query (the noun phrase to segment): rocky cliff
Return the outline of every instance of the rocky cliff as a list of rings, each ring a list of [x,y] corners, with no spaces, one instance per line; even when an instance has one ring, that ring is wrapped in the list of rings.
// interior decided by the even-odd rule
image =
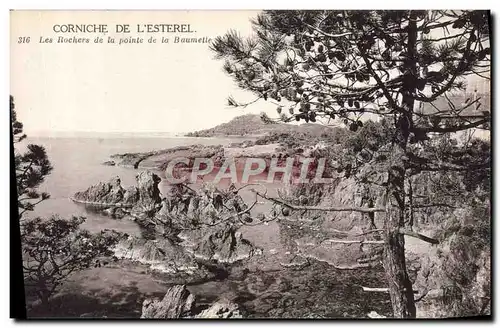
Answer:
[[[166,273],[179,273],[192,274],[197,273],[200,268],[197,262],[195,262],[194,257],[187,252],[183,247],[167,238],[152,240],[148,240],[141,238],[133,237],[129,237],[120,241],[115,248],[115,255],[119,258],[135,261],[149,265],[151,269],[160,271]]]
[[[131,186],[126,189],[121,186],[121,181],[119,177],[114,177],[108,183],[101,182],[81,192],[77,192],[71,200],[94,207],[105,214],[111,214],[113,217],[120,218],[128,215],[134,218],[141,217],[145,215],[151,215],[151,211],[156,212],[162,202],[159,193],[158,185],[161,180],[157,175],[149,171],[143,171],[136,175],[137,186]]]
[[[223,319],[234,318],[242,318],[238,305],[234,303],[224,299],[219,300],[212,304],[207,309],[202,309],[196,305],[196,297],[187,289],[185,285],[175,285],[170,288],[162,299],[146,299],[143,303],[141,319],[167,319],[182,318],[207,319],[225,318]]]
[[[102,211],[113,211],[113,215],[120,214],[134,219],[150,233],[148,238],[129,237],[120,241],[115,249],[116,257],[148,264],[152,269],[167,273],[179,273],[203,275],[203,270],[200,261],[211,263],[234,263],[260,254],[260,250],[243,237],[239,229],[242,220],[248,220],[247,205],[237,193],[220,191],[213,187],[202,188],[197,191],[181,186],[173,187],[166,198],[161,198],[158,186],[161,180],[157,175],[149,171],[142,171],[136,177],[137,185],[126,189],[121,186],[119,178],[114,178],[108,183],[100,183],[76,194],[73,200],[87,204],[100,204]]]
[[[187,290],[185,285],[175,285],[168,290],[163,299],[146,299],[143,303],[141,318],[144,319],[171,319],[189,317],[193,315],[194,304],[195,302],[195,297]]]
[[[102,182],[90,187],[85,191],[75,193],[73,200],[83,203],[99,205],[130,206],[134,204],[138,198],[138,195],[131,190],[131,191],[126,194],[126,190],[121,186],[121,181],[119,177],[115,177],[106,183]]]

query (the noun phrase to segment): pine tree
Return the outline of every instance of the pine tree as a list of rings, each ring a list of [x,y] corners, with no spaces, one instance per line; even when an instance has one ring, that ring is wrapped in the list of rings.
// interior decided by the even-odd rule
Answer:
[[[21,154],[17,150],[14,156],[15,165],[16,183],[18,199],[19,215],[19,219],[27,211],[33,211],[34,206],[50,197],[49,193],[39,193],[36,188],[43,182],[45,177],[50,174],[52,168],[44,147],[39,145],[29,144],[26,152]],[[20,143],[27,137],[23,132],[23,124],[17,120],[17,114],[15,110],[14,98],[10,96],[11,123],[14,143]]]
[[[23,218],[23,214],[27,211],[34,211],[36,205],[50,197],[48,193],[40,193],[37,189],[52,170],[45,148],[39,145],[27,144],[27,152],[21,153],[15,150],[15,168],[18,206],[19,208],[20,234],[25,285],[29,290],[33,290],[38,297],[45,311],[48,309],[49,299],[69,275],[76,271],[87,268],[92,265],[101,266],[100,258],[112,255],[111,249],[121,236],[113,231],[105,231],[95,234],[80,228],[81,224],[86,220],[82,217],[74,217],[68,220],[53,216],[49,218]],[[15,145],[21,142],[27,137],[23,132],[23,124],[18,121],[13,97],[10,96],[11,121],[13,138]]]
[[[250,91],[260,98],[275,103],[279,109],[288,108],[289,115],[281,119],[310,122],[336,120],[342,122],[354,133],[363,126],[362,117],[369,114],[390,124],[385,149],[357,149],[373,154],[364,162],[347,163],[339,169],[355,174],[361,168],[377,167],[379,175],[384,178],[385,194],[384,252],[383,259],[393,310],[395,317],[416,317],[413,289],[406,270],[404,234],[409,234],[425,240],[424,236],[411,232],[411,224],[405,219],[408,215],[410,194],[408,187],[415,172],[490,170],[489,158],[469,164],[465,162],[437,161],[438,156],[428,156],[418,148],[429,143],[432,135],[451,134],[476,128],[490,129],[490,109],[479,109],[479,99],[467,99],[463,105],[450,100],[452,94],[465,91],[467,76],[489,76],[491,52],[489,45],[490,17],[488,11],[265,11],[252,21],[254,35],[243,39],[234,29],[215,39],[211,46],[218,59],[224,59],[223,70],[232,77],[240,88]],[[446,105],[435,106],[436,100]],[[232,104],[241,105],[233,99]]]

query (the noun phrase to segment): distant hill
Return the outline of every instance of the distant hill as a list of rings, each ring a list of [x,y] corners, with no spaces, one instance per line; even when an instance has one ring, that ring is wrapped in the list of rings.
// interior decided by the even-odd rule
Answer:
[[[287,132],[296,132],[316,135],[320,135],[325,132],[329,131],[333,128],[324,125],[309,123],[297,125],[291,124],[279,123],[267,124],[262,121],[259,115],[253,114],[247,114],[245,115],[239,116],[226,123],[223,123],[212,128],[189,133],[185,136],[194,137],[206,137],[229,136],[262,136],[272,132],[280,133]]]
[[[185,136],[192,137],[216,137],[239,136],[254,136],[258,137],[270,134],[291,133],[301,133],[310,136],[317,137],[326,134],[331,134],[333,127],[315,123],[292,124],[280,123],[264,123],[258,114],[247,114],[236,117],[229,122],[220,124],[212,128],[188,133]],[[480,108],[477,108],[477,103],[460,112],[462,115],[467,115],[480,114],[484,111],[491,111],[491,101],[489,93],[463,93],[449,96],[451,103],[458,109],[462,108],[479,97]],[[431,104],[425,102],[419,110],[424,113],[433,113],[439,111],[446,111],[450,109],[448,101],[445,97],[440,97]]]

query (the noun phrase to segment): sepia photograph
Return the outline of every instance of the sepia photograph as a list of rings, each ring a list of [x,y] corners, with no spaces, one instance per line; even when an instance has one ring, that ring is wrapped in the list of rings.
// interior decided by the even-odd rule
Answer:
[[[491,105],[492,16],[490,10],[333,10],[122,10],[11,10],[10,15],[10,253],[11,317],[18,319],[133,319],[142,320],[265,319],[354,320],[463,318],[492,320],[492,194]]]

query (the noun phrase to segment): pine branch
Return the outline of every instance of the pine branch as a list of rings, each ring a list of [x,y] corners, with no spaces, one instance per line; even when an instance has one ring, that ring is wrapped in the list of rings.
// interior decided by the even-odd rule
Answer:
[[[413,205],[413,208],[421,208],[438,207],[442,207],[455,208],[457,207],[444,203],[437,203],[435,204],[431,204],[417,205]]]
[[[383,229],[374,229],[362,233],[356,234],[351,234],[354,236],[359,237],[357,236],[362,236],[373,233],[377,232],[381,232],[385,230]],[[349,232],[350,231],[345,231],[334,229],[329,230],[329,231],[340,234],[351,235]]]
[[[373,263],[373,262],[381,259],[382,258],[381,254],[378,254],[369,258],[361,258],[356,261],[361,264],[368,263]]]
[[[416,232],[404,229],[400,229],[399,232],[402,234],[416,238],[435,245],[438,244],[439,244],[439,241],[437,239],[431,238],[427,236],[417,233]]]
[[[348,244],[385,244],[386,242],[382,240],[347,240],[331,239],[328,239],[323,241],[324,242],[331,243]]]
[[[336,269],[341,270],[352,270],[366,268],[372,268],[372,265],[368,264],[358,264],[350,266],[346,266],[330,265],[332,266]]]
[[[313,29],[324,36],[332,38],[338,38],[348,36],[354,34],[351,32],[346,32],[338,34],[333,34],[327,33],[320,29],[307,23],[305,23],[303,24]]]
[[[390,106],[392,110],[397,110],[400,108],[390,94],[389,91],[384,83],[373,69],[368,59],[364,53],[361,49],[359,49],[362,57],[369,71],[376,81],[378,86],[382,91],[384,95],[388,101]]]
[[[486,118],[472,123],[454,127],[430,127],[428,128],[418,127],[413,128],[409,131],[420,133],[436,132],[437,133],[449,133],[461,131],[470,129],[481,125],[490,121],[490,118]]]
[[[372,208],[350,207],[332,207],[310,206],[305,206],[293,205],[278,199],[271,197],[266,196],[254,190],[251,190],[255,193],[262,198],[266,199],[284,206],[289,208],[293,210],[313,210],[331,212],[355,212],[368,213],[381,212],[385,212],[385,208]]]
[[[367,287],[361,286],[363,290],[363,291],[368,292],[380,292],[389,293],[389,289],[387,288],[377,288]],[[419,293],[418,290],[413,290],[414,295]]]
[[[462,57],[457,67],[457,71],[453,75],[449,81],[438,91],[434,93],[429,97],[423,96],[424,97],[417,96],[413,99],[423,102],[431,102],[435,100],[440,96],[446,92],[450,90],[456,78],[465,72],[459,70],[459,68],[466,64],[466,59],[471,49],[471,46],[475,37],[475,28],[470,33],[470,35],[465,48],[463,51]]]

